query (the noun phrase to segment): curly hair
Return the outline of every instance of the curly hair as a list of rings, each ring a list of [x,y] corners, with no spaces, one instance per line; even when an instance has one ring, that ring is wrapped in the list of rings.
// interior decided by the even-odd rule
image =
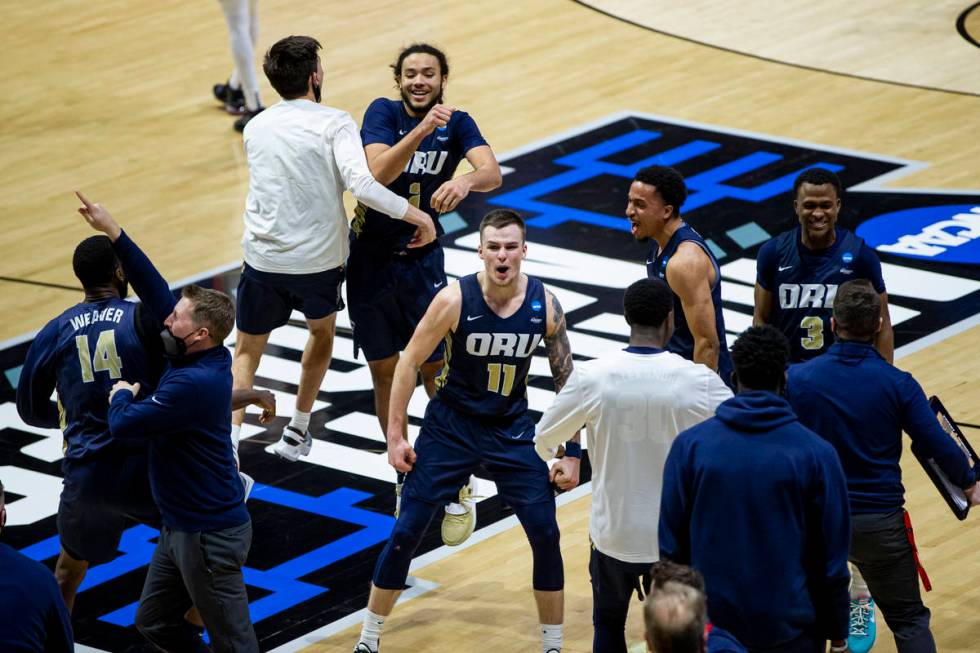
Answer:
[[[652,580],[652,586],[661,587],[668,582],[675,582],[690,586],[701,592],[705,592],[705,582],[702,574],[692,567],[674,562],[665,558],[653,563],[649,572]]]
[[[110,239],[104,235],[96,235],[87,238],[79,243],[74,252],[72,262],[75,275],[86,289],[110,282],[115,274],[119,264]]]
[[[633,180],[655,187],[656,191],[665,204],[672,206],[674,210],[673,214],[675,217],[680,215],[680,210],[687,197],[687,189],[682,175],[672,167],[655,165],[642,168],[638,170]]]
[[[788,341],[782,332],[772,325],[746,328],[731,347],[731,357],[740,385],[750,390],[773,390],[781,386],[790,352]]]
[[[402,64],[407,57],[413,54],[427,54],[433,56],[438,61],[440,68],[440,76],[444,77],[448,77],[449,73],[449,67],[447,58],[444,52],[438,48],[427,43],[414,43],[400,51],[395,63],[390,65],[393,71],[396,84],[400,82],[402,71]]]
[[[805,170],[798,175],[794,181],[793,188],[793,198],[798,197],[799,190],[804,183],[818,186],[828,184],[832,185],[835,190],[837,198],[842,198],[842,184],[839,177],[833,172],[827,169],[818,167],[814,167]]]
[[[625,319],[630,326],[644,326],[658,328],[663,324],[673,306],[673,294],[665,282],[659,279],[642,279],[630,285],[625,292],[623,302]]]

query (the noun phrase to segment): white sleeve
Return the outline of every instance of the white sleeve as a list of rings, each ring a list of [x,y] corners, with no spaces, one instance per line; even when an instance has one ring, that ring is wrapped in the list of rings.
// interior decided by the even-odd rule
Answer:
[[[534,439],[536,452],[543,460],[547,461],[553,458],[558,445],[570,439],[586,422],[589,417],[584,379],[582,377],[581,366],[575,366],[566,383],[536,425],[536,433]]]
[[[333,131],[331,142],[334,159],[340,172],[344,185],[358,201],[395,219],[402,219],[408,211],[408,200],[395,194],[374,179],[368,166],[362,143],[353,120],[346,114]]]
[[[708,375],[707,392],[709,417],[714,415],[719,405],[725,401],[733,397],[731,389],[723,383],[719,375],[711,371]]]

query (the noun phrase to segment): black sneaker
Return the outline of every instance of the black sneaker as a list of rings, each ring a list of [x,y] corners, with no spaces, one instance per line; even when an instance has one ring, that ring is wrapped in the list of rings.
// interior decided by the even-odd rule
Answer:
[[[235,115],[242,115],[245,111],[245,103],[243,89],[235,89],[227,84],[215,84],[213,87],[213,93],[215,98],[222,103],[226,112]]]
[[[234,129],[237,131],[242,132],[249,121],[264,110],[266,108],[260,106],[254,111],[245,110],[239,118],[234,122]]]

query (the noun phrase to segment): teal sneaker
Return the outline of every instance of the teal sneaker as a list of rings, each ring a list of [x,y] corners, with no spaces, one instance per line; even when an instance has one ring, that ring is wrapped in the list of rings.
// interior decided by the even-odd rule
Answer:
[[[850,611],[848,645],[852,653],[867,653],[873,647],[876,637],[875,610],[873,599],[869,598],[854,599],[850,600]]]

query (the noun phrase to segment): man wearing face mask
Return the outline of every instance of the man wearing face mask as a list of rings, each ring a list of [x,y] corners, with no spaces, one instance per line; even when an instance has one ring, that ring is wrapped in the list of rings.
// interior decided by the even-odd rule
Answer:
[[[293,310],[303,312],[310,332],[302,359],[294,415],[273,451],[289,462],[309,454],[313,441],[310,426],[311,410],[330,362],[337,312],[344,307],[341,290],[348,251],[348,223],[343,203],[343,190],[348,189],[357,200],[391,217],[411,225],[411,247],[424,246],[436,237],[431,217],[379,184],[371,175],[353,119],[345,112],[319,104],[323,74],[318,53],[320,43],[308,36],[289,36],[275,43],[265,55],[264,72],[283,100],[250,120],[243,133],[251,180],[244,214],[245,229],[243,239],[244,264],[238,292],[237,337],[233,369],[235,388],[250,388],[271,331],[287,323]],[[244,413],[235,412],[232,437],[237,439]]]
[[[208,649],[183,617],[192,604],[198,608],[215,652],[250,652],[259,650],[249,614],[248,599],[241,570],[251,544],[252,530],[229,433],[232,395],[231,355],[222,344],[234,325],[234,308],[231,298],[220,292],[195,286],[184,287],[180,301],[176,301],[166,282],[105,208],[78,195],[84,204],[79,210],[92,227],[109,236],[123,269],[147,308],[165,327],[164,339],[169,356],[154,392],[140,396],[140,383],[116,382],[109,396],[108,424],[113,439],[148,441],[149,478],[153,497],[161,513],[162,529],[151,561],[136,618],[136,627],[154,646],[167,651],[204,651]],[[107,365],[101,357],[95,355],[95,366]]]
[[[57,519],[61,550],[54,572],[69,612],[73,609],[76,593],[90,565],[102,564],[114,559],[122,533],[132,520],[159,528],[160,516],[147,479],[146,443],[118,441],[109,434],[107,397],[114,382],[125,377],[141,387],[146,397],[156,387],[163,365],[162,325],[144,305],[125,301],[129,285],[108,237],[103,235],[89,237],[76,246],[72,267],[83,288],[85,299],[49,322],[36,336],[26,356],[18,384],[17,409],[25,423],[42,428],[59,428],[64,432],[65,448],[62,470],[65,478]],[[239,393],[239,408],[260,399],[265,409],[274,409],[274,397],[265,392]],[[57,405],[49,399],[55,390],[59,396]]]

